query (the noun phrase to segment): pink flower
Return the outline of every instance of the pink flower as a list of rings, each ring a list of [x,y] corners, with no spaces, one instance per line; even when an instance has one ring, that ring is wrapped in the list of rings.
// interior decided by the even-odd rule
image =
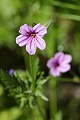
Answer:
[[[60,76],[60,73],[64,73],[70,70],[71,69],[71,65],[69,63],[71,62],[72,58],[72,56],[68,54],[64,54],[63,52],[60,52],[56,53],[54,57],[52,57],[49,61],[48,59],[47,66],[49,69],[50,67],[50,74],[54,76],[54,77],[59,76]]]
[[[44,50],[46,46],[46,44],[44,40],[42,39],[43,37],[47,32],[47,28],[39,23],[40,24],[37,24],[33,27],[31,27],[26,24],[22,25],[20,28],[19,33],[22,34],[17,37],[16,38],[16,42],[20,47],[25,46],[26,46],[26,51],[31,55],[35,54],[37,46],[40,50]]]

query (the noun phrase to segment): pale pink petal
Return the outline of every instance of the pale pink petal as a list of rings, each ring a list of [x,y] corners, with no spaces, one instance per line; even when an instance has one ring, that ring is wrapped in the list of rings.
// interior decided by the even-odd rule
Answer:
[[[29,38],[25,36],[21,35],[16,38],[16,42],[20,47],[21,45],[21,47],[26,45],[29,44],[32,38],[33,37],[29,37]]]
[[[64,55],[64,53],[60,52],[59,52],[55,54],[54,59],[55,60],[59,62],[59,63],[62,62]]]
[[[63,64],[65,65],[59,65],[61,66],[57,67],[57,70],[63,73],[64,73],[70,70],[71,68],[72,67],[68,64]]]
[[[47,64],[47,68],[48,66],[49,68],[53,67],[53,62],[54,58],[50,58],[47,62],[46,66]]]
[[[32,39],[32,37],[29,37],[29,38],[20,42],[19,45],[21,47],[26,45],[30,43]]]
[[[32,28],[35,30],[36,30],[40,29],[40,25],[42,24],[39,23],[37,24]]]
[[[16,37],[16,43],[18,44],[22,41],[26,40],[28,37],[22,35],[18,35],[20,36]]]
[[[46,33],[47,35],[47,30],[48,29],[44,28],[38,32],[37,35],[41,37],[43,37]]]
[[[72,60],[72,56],[67,54],[65,54],[64,58],[63,63],[70,63]]]
[[[64,57],[64,53],[60,52],[59,51],[59,56],[58,61],[59,63],[63,62]]]
[[[50,70],[50,74],[55,77],[60,76],[60,71],[59,71],[56,69],[51,68]]]
[[[29,36],[32,31],[33,33],[33,29],[29,26],[26,24],[25,24],[21,26],[19,32],[20,34],[24,35],[28,35]]]
[[[65,54],[61,52],[57,52],[59,53],[56,53],[54,57],[49,60],[48,59],[47,66],[48,67],[50,68],[50,72],[54,77],[55,75],[55,77],[60,75],[61,72],[64,73],[70,70],[71,69],[71,65],[68,63],[70,63],[72,59],[71,55]]]
[[[45,42],[40,36],[36,35],[35,39],[36,45],[40,50],[44,50],[46,47],[46,43]]]
[[[33,28],[29,26],[26,24],[22,25],[20,28],[19,33],[22,34],[17,37],[16,38],[16,42],[19,46],[23,47],[21,46],[26,46],[26,51],[28,51],[28,53],[32,55],[33,53],[34,55],[36,51],[36,47],[37,47],[42,50],[45,49],[46,45],[45,41],[40,37],[43,37],[47,32],[47,28],[39,23],[40,24],[35,25]]]
[[[32,27],[28,26],[28,30],[29,29],[31,33],[34,32],[34,31]]]
[[[36,50],[36,46],[34,38],[33,38],[29,44],[27,45],[26,46],[26,51],[31,55],[35,54]]]
[[[33,28],[34,31],[35,29],[35,33],[42,37],[47,33],[47,27],[44,26],[39,23],[40,24],[35,25]]]

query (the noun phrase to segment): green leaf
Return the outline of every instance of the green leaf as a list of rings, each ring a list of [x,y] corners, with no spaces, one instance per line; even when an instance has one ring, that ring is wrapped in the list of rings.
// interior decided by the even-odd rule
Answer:
[[[19,98],[23,97],[23,94],[22,93],[17,95],[14,97]]]
[[[37,86],[39,82],[45,78],[43,78],[44,72],[40,72],[40,70],[37,74],[36,83]]]
[[[43,85],[48,81],[49,77],[45,78],[47,79],[43,79],[38,82],[38,86],[42,86]]]
[[[35,95],[36,96],[38,96],[42,98],[43,100],[48,101],[48,98],[43,95],[39,90],[36,90]]]
[[[27,100],[25,100],[27,99],[23,97],[20,99],[21,103],[20,101],[20,106],[22,109],[25,105]]]
[[[14,72],[14,78],[16,78],[16,79],[19,83],[20,85],[23,89],[24,90],[28,89],[28,83],[29,81],[25,78],[27,77],[24,78],[16,72]]]
[[[32,78],[29,72],[27,71],[26,70],[27,77],[29,82],[32,82]]]
[[[34,98],[35,97],[31,96],[29,98],[29,104],[30,108],[32,108],[33,110],[34,105],[33,104]]]
[[[2,70],[0,70],[0,79],[2,82],[6,87],[7,88],[15,88],[13,87],[17,88],[15,87],[20,86],[20,83],[18,81],[8,74],[9,73]]]
[[[22,82],[20,78],[13,76],[15,75],[11,76],[9,75],[8,72],[1,70],[0,71],[0,79],[2,83],[3,83],[7,90],[8,88],[9,92],[10,97],[11,96],[15,96],[21,93],[22,93],[22,92],[27,90],[25,86],[25,83],[23,81]]]
[[[41,97],[43,100],[48,101],[49,101],[47,97],[42,94]]]

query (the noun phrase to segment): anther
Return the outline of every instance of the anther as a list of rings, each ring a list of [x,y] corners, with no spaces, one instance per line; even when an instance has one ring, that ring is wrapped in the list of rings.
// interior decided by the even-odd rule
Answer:
[[[33,38],[37,35],[33,33],[31,34],[32,38]]]

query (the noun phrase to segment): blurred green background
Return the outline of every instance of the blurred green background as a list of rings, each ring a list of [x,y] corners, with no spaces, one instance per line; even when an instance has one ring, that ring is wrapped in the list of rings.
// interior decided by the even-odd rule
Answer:
[[[63,112],[63,120],[80,120],[80,1],[78,0],[27,0],[0,0],[0,68],[7,70],[12,69],[10,68],[17,69],[25,69],[24,60],[22,54],[21,48],[17,46],[15,42],[16,38],[19,34],[19,30],[20,26],[26,23],[31,26],[33,22],[36,23],[46,24],[50,22],[51,20],[51,23],[48,29],[48,33],[44,38],[46,42],[47,46],[45,50],[43,51],[37,50],[37,52],[40,58],[41,69],[45,71],[45,75],[47,75],[48,71],[46,69],[46,62],[49,58],[53,56],[55,52],[60,51],[71,54],[73,59],[72,64],[72,69],[75,74],[73,74],[73,75],[69,72],[63,75],[64,78],[68,77],[70,79],[74,80],[74,84],[73,81],[67,82],[65,80],[58,85],[58,98],[59,102],[58,109],[62,110]],[[19,108],[16,100],[15,99],[8,96],[8,90],[7,92],[1,82],[0,85],[0,120],[39,120],[37,111],[33,112],[27,108],[28,109],[23,109],[23,110]],[[46,108],[46,115],[48,119],[49,120],[49,112],[48,108],[44,107]]]

